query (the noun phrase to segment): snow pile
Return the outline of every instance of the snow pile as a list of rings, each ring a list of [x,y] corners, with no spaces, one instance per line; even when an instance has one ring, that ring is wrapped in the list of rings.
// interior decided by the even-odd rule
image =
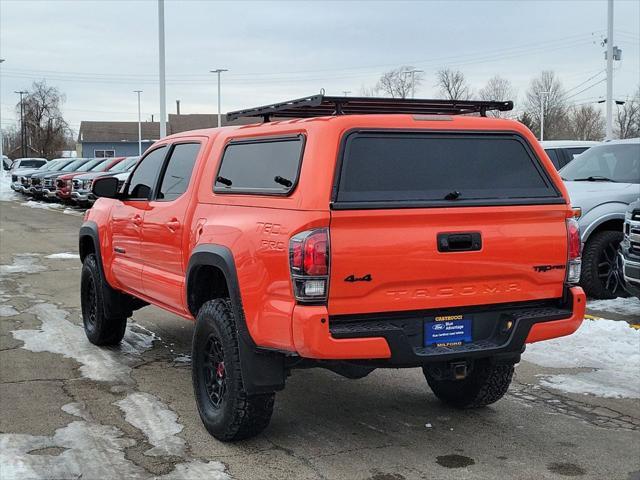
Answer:
[[[18,315],[19,313],[13,306],[9,305],[0,305],[0,317],[6,317]]]
[[[579,330],[570,336],[528,345],[522,359],[545,367],[560,368],[580,368],[591,370],[545,376],[540,384],[567,392],[591,394],[603,397],[618,398],[640,398],[640,330],[633,329],[625,322],[600,319],[593,321],[585,320]]]
[[[155,456],[165,456],[169,455],[180,456],[184,455],[185,445],[184,440],[174,435],[182,431],[183,426],[177,422],[178,416],[156,397],[147,393],[136,392],[115,403],[125,414],[125,420],[132,425],[142,431],[154,447],[146,451],[144,455]]]
[[[69,252],[65,252],[61,253],[52,254],[45,256],[45,258],[50,259],[79,259],[79,255],[75,253]]]
[[[633,297],[627,298],[619,298],[608,300],[589,300],[587,304],[587,308],[592,310],[608,312],[624,315],[628,315],[640,320],[640,299]]]
[[[10,188],[11,182],[11,178],[10,174],[6,171],[0,169],[0,201],[11,201],[17,199],[18,195]]]

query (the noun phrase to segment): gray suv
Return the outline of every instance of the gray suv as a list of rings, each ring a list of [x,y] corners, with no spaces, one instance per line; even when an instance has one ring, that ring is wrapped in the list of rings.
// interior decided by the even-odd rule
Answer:
[[[592,147],[561,169],[560,174],[564,180],[570,196],[572,205],[576,209],[583,243],[581,285],[591,298],[608,299],[626,295],[618,254],[623,235],[623,225],[628,205],[640,197],[640,139],[635,139],[611,141]]]

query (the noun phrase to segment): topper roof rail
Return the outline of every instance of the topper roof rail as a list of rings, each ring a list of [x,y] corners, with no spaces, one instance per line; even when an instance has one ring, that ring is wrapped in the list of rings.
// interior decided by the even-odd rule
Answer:
[[[315,95],[253,108],[229,112],[226,117],[229,122],[243,117],[261,117],[268,122],[272,116],[298,118],[308,118],[324,116],[358,114],[385,114],[452,115],[478,113],[485,117],[487,111],[495,110],[502,111],[508,111],[513,109],[513,101],[437,100],[431,99],[404,99],[365,97],[350,97],[328,96],[319,94]]]

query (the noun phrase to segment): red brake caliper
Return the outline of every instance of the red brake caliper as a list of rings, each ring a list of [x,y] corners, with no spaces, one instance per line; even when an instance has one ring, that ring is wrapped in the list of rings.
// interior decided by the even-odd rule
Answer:
[[[222,378],[224,374],[225,369],[224,364],[224,362],[220,362],[217,367],[216,370],[216,375],[218,378]]]

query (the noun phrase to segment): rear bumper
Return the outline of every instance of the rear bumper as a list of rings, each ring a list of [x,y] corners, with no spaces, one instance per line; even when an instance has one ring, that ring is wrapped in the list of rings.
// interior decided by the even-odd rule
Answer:
[[[306,358],[333,360],[367,360],[379,366],[417,366],[432,362],[451,361],[457,359],[492,357],[503,357],[517,362],[525,344],[568,335],[578,330],[584,316],[586,297],[580,286],[567,289],[566,299],[535,304],[529,303],[488,307],[464,307],[457,310],[439,311],[434,313],[468,313],[474,316],[474,341],[456,346],[424,346],[424,319],[435,312],[402,312],[342,317],[329,317],[325,306],[296,306],[293,315],[293,341],[299,356]],[[512,327],[504,332],[502,327],[508,320],[512,321]]]

